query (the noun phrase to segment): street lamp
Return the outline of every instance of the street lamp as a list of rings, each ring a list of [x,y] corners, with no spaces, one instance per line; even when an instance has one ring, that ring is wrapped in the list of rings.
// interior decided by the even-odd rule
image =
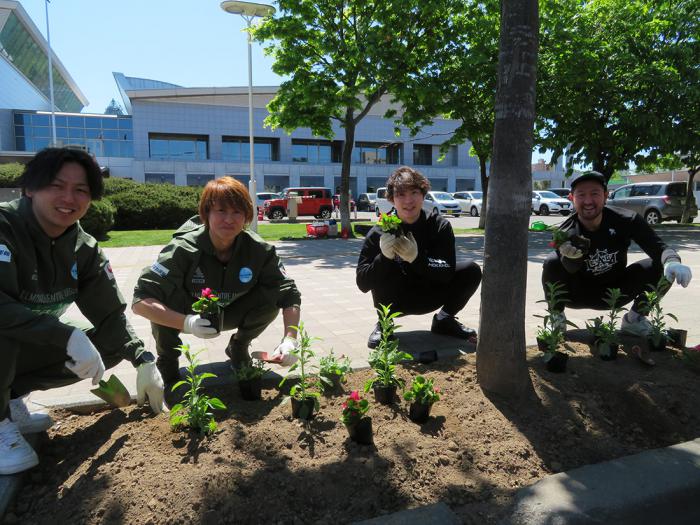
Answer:
[[[245,20],[248,30],[248,95],[249,117],[249,130],[250,166],[249,191],[254,207],[253,219],[250,226],[253,231],[257,232],[257,210],[256,185],[254,169],[254,151],[253,118],[252,79],[252,36],[250,31],[253,21],[257,17],[263,17],[271,15],[275,12],[275,7],[268,5],[254,2],[238,1],[223,1],[220,5],[223,10],[229,13],[239,15]]]
[[[56,147],[57,143],[55,113],[54,88],[52,66],[52,53],[50,35],[49,18],[48,5],[51,0],[45,0],[45,9],[46,27],[48,50],[48,60],[49,82],[51,113],[52,143],[51,141],[51,147]]]

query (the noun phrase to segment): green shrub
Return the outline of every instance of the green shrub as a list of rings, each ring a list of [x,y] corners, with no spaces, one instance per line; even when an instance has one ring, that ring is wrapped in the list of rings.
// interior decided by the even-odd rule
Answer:
[[[92,201],[90,206],[85,216],[80,221],[82,228],[88,233],[99,240],[104,238],[107,232],[111,230],[114,225],[114,219],[117,209],[108,199],[103,199],[98,201]]]
[[[19,180],[24,170],[24,164],[16,163],[10,163],[0,164],[0,187],[5,188],[19,188]]]
[[[104,196],[108,196],[137,188],[143,184],[141,184],[132,180],[119,177],[109,177],[104,179]]]
[[[197,213],[201,188],[196,188],[163,184],[138,184],[132,188],[110,196],[111,201],[117,209],[114,230],[159,229],[171,229],[178,228],[188,219]]]

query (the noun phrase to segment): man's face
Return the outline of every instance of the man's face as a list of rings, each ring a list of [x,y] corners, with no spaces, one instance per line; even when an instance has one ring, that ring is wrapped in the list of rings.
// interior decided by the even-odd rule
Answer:
[[[400,189],[395,191],[393,197],[393,204],[397,212],[398,217],[404,222],[408,224],[412,224],[416,222],[420,216],[420,214],[424,200],[424,196],[418,188],[409,188]]]
[[[91,202],[91,195],[85,170],[80,164],[73,162],[67,162],[62,167],[52,182],[47,186],[35,191],[26,191],[26,195],[32,199],[32,210],[37,220],[44,231],[49,237],[56,238],[62,234],[85,215]]]
[[[603,208],[607,199],[608,193],[599,182],[592,180],[579,182],[573,190],[572,195],[574,207],[579,217],[585,221],[593,221],[602,214]]]

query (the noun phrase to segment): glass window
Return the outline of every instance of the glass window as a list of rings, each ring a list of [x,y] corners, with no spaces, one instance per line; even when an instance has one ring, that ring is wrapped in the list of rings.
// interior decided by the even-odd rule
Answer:
[[[101,119],[98,117],[85,117],[85,127],[88,128],[100,129],[101,127]]]
[[[102,137],[100,138],[116,140],[119,139],[119,134],[118,130],[114,129],[114,130],[109,129],[107,130],[102,130]]]
[[[126,118],[122,117],[116,119],[118,123],[118,128],[121,130],[132,130],[132,122],[131,118]]]
[[[84,128],[85,126],[84,120],[86,120],[82,117],[74,116],[67,116],[67,126],[69,127]]]
[[[306,144],[296,144],[292,143],[292,162],[309,162],[309,158],[308,151],[309,146]]]
[[[25,130],[24,126],[15,124],[15,136],[24,136],[25,134]]]
[[[62,127],[57,127],[56,130],[56,134],[57,138],[67,138],[68,136],[68,128]]]
[[[67,120],[66,116],[59,115],[55,115],[55,120],[56,126],[67,127]]]
[[[28,116],[28,115],[21,113],[15,113],[14,116],[14,123],[17,125],[21,125],[25,124],[25,120]],[[29,123],[28,121],[27,124]]]
[[[175,184],[175,174],[159,173],[145,173],[145,182],[155,184]]]
[[[324,176],[312,176],[300,175],[300,186],[304,187],[323,186],[324,182]]]
[[[204,160],[208,158],[208,140],[207,136],[151,133],[149,137],[150,158],[166,158],[188,160]]]
[[[31,120],[32,126],[50,126],[51,124],[49,115],[41,114],[33,114]]]
[[[102,138],[102,131],[99,129],[86,129],[85,131],[87,139],[95,139]]]
[[[413,163],[416,165],[432,165],[432,153],[433,147],[432,145],[418,144],[414,144],[413,149]]]
[[[206,185],[209,181],[214,180],[214,175],[206,174],[187,174],[187,186],[202,186]]]
[[[150,141],[150,157],[155,158],[168,158],[168,140],[152,139]]]
[[[45,127],[33,127],[31,131],[32,131],[32,136],[35,137],[50,137],[51,135],[51,128]]]
[[[353,162],[363,164],[400,164],[402,156],[402,145],[398,144],[378,143],[372,143],[358,142],[353,150]]]
[[[336,155],[334,150],[338,149],[335,143],[328,141],[294,139],[292,142],[292,158],[293,162],[324,163],[339,162],[340,156],[338,155],[336,161]]]
[[[686,183],[675,183],[671,184],[668,184],[665,194],[668,196],[681,197],[686,196],[687,187]]]
[[[250,153],[249,142],[248,137],[230,137],[224,136],[222,139],[222,159],[228,161],[235,161],[240,162],[245,161],[249,161]],[[254,151],[255,159],[261,161],[279,161],[279,139],[254,137]]]
[[[100,118],[103,130],[104,129],[117,129],[118,127],[117,119],[115,118]]]
[[[72,139],[75,138],[85,138],[85,129],[81,128],[68,128],[68,137]]]

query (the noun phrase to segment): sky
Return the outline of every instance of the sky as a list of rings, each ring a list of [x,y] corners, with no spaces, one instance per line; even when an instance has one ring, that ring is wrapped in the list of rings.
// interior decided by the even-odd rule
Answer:
[[[83,112],[103,113],[113,97],[124,107],[112,74],[119,71],[127,76],[150,78],[189,87],[247,86],[247,39],[244,19],[222,11],[219,0],[51,0],[49,4],[51,47],[89,101]],[[264,55],[260,44],[253,42],[253,85],[277,86],[282,79],[272,72],[272,60]],[[46,37],[45,0],[19,0],[22,5],[42,34]]]

